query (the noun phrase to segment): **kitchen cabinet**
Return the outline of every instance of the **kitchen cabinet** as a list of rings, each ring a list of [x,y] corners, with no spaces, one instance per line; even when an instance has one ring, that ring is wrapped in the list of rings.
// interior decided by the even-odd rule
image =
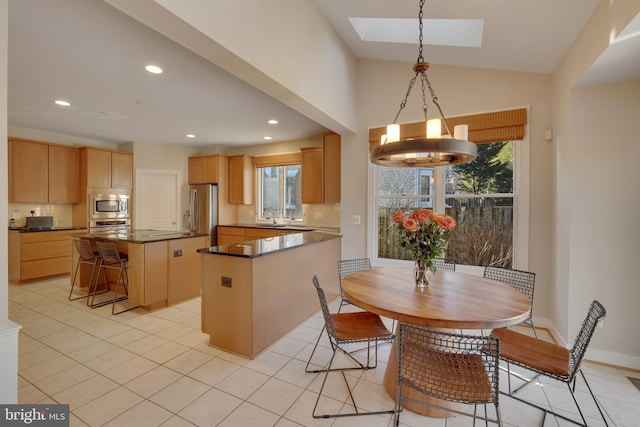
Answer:
[[[90,234],[76,234],[75,238],[90,240],[93,247],[97,241],[107,241],[115,243],[119,251],[128,255],[127,272],[129,283],[129,300],[139,305],[144,309],[153,310],[175,304],[199,296],[201,284],[201,257],[197,250],[208,246],[208,235],[192,236],[186,235],[180,238],[157,236],[156,240],[145,236],[149,241],[130,241],[130,238],[104,238],[98,235]],[[88,279],[92,268],[83,266],[81,286],[87,287]],[[104,276],[100,275],[98,285],[103,286]],[[116,276],[109,280],[115,284]]]
[[[20,203],[77,203],[79,199],[79,153],[78,148],[67,146],[54,145],[41,142],[15,139],[10,139],[9,144],[9,202]]]
[[[341,181],[341,140],[340,135],[333,133],[327,133],[323,135],[323,146],[317,147],[301,148],[302,161],[301,166],[301,196],[303,204],[341,203],[341,193],[340,189]]]
[[[228,195],[230,204],[253,204],[254,171],[253,162],[253,157],[244,155],[234,156],[229,157],[229,186]]]
[[[189,157],[189,184],[218,184],[219,180],[219,169],[220,171],[219,163],[225,156],[213,155],[203,156]]]
[[[70,234],[78,232],[78,230],[71,230],[24,232],[10,230],[8,234],[8,257],[9,281],[19,282],[50,276],[70,273],[71,267],[72,244]]]
[[[49,176],[48,183],[49,203],[78,203],[80,199],[79,178],[80,154],[78,148],[57,146],[50,145],[48,148],[48,162]]]
[[[132,188],[133,176],[133,154],[102,149],[88,148],[81,148],[81,172],[86,180],[86,187],[92,188],[115,189],[128,189]]]
[[[217,243],[219,246],[224,245],[235,244],[253,240],[281,236],[289,234],[302,232],[298,230],[291,230],[275,228],[265,228],[233,226],[218,226],[218,241]]]
[[[293,244],[282,250],[272,250],[262,253],[233,255],[236,248],[224,248],[229,250],[200,252],[202,256],[202,304],[201,308],[202,322],[202,331],[210,336],[209,345],[252,359],[302,322],[318,311],[317,295],[311,283],[310,266],[331,298],[339,292],[335,263],[341,258],[341,240],[339,236],[317,238],[313,237],[308,240],[300,239],[299,246]]]
[[[245,232],[243,227],[218,226],[217,233],[217,245],[226,245],[238,243],[245,241]]]

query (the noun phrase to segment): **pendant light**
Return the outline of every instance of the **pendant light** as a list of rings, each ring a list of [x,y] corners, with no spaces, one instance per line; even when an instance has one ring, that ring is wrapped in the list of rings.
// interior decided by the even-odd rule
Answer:
[[[430,65],[423,57],[423,12],[424,0],[419,1],[419,54],[416,63],[413,67],[414,77],[410,80],[407,92],[394,119],[393,123],[387,126],[387,133],[383,136],[380,144],[371,150],[370,159],[372,163],[384,166],[401,167],[425,167],[453,165],[474,160],[477,156],[477,146],[468,140],[468,125],[455,125],[453,136],[450,130],[443,112],[426,73]],[[422,96],[422,105],[426,126],[424,138],[416,138],[400,139],[400,125],[396,123],[401,112],[405,107],[411,91],[418,77],[420,77]],[[437,108],[440,118],[428,119],[427,88],[430,94],[431,101]],[[444,135],[441,131],[444,124]]]

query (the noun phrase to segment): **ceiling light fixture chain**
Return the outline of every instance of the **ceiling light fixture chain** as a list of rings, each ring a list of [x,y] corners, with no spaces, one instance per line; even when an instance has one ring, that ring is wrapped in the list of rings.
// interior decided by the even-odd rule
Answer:
[[[380,145],[372,149],[370,159],[373,163],[384,166],[405,167],[421,167],[444,166],[470,161],[477,157],[477,148],[474,143],[467,140],[468,134],[468,125],[459,125],[451,132],[437,97],[427,75],[430,64],[423,59],[423,9],[425,0],[419,0],[419,49],[417,61],[413,67],[414,75],[409,84],[408,89],[401,103],[398,111],[392,123],[387,126],[387,134],[382,136]],[[426,130],[425,137],[410,137],[400,138],[401,127],[397,122],[400,114],[405,107],[411,92],[419,75],[420,75],[422,95],[422,108],[425,120]],[[427,87],[431,96],[431,100],[441,116],[437,119],[428,120]],[[446,134],[442,132],[442,121]]]

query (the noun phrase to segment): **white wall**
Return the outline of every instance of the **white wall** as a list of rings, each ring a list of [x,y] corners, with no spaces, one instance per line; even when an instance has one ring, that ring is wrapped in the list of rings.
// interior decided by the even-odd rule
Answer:
[[[8,320],[8,259],[5,255],[0,260],[0,403],[12,404],[17,402],[18,340],[19,326]],[[7,160],[7,104],[8,28],[8,0],[0,0],[0,171],[4,171],[0,175],[0,224],[7,224],[8,191]],[[0,226],[0,241],[4,247],[2,253],[7,254],[7,227]]]
[[[635,356],[640,362],[640,334],[636,328],[640,323],[640,311],[636,308],[640,298],[640,264],[638,260],[638,243],[640,239],[640,201],[638,187],[638,160],[640,156],[640,80],[616,84],[577,88],[572,91],[571,128],[571,154],[569,230],[570,235],[568,248],[570,253],[568,283],[570,304],[573,309],[569,325],[569,338],[574,337],[591,301],[596,298],[609,310],[604,327],[594,335],[594,347],[617,353]]]
[[[351,133],[355,127],[355,59],[312,1],[288,0],[221,0],[214,2],[207,0],[136,0],[105,0],[110,4],[177,42],[324,126],[341,134]]]
[[[637,315],[637,250],[632,243],[637,224],[631,219],[638,209],[637,190],[625,181],[613,186],[614,177],[621,175],[636,181],[635,177],[626,175],[635,168],[633,152],[637,154],[638,128],[638,103],[640,93],[636,82],[577,89],[575,84],[609,45],[612,36],[623,30],[634,16],[640,12],[640,1],[613,2],[602,0],[553,75],[552,103],[556,153],[555,248],[555,285],[549,302],[551,306],[550,319],[564,338],[571,343],[583,320],[589,303],[594,298],[601,299],[609,314],[604,327],[596,332],[589,356],[610,363],[640,369],[640,351],[637,346],[640,341],[632,318]],[[612,214],[614,218],[612,225],[602,225]],[[597,245],[616,248],[598,252]],[[635,259],[625,264],[626,257],[635,255]],[[636,140],[635,146],[625,139]],[[605,152],[614,156],[609,160]],[[609,271],[610,275],[604,276],[604,271]]]

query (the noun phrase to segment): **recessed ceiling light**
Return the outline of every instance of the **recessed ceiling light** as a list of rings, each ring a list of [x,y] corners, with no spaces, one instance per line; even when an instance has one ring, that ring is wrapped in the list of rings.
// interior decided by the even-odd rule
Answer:
[[[266,136],[262,139],[266,140],[270,140],[273,138],[269,136]]]
[[[272,120],[268,120],[268,123],[271,124],[278,124],[278,121],[274,119],[270,119]]]
[[[195,138],[195,135],[193,134],[186,134],[186,137],[189,138]]]
[[[68,101],[62,100],[57,100],[53,101],[58,105],[67,107],[71,105]]]
[[[155,74],[160,74],[164,71],[161,68],[155,65],[148,65],[144,68],[149,72]]]

